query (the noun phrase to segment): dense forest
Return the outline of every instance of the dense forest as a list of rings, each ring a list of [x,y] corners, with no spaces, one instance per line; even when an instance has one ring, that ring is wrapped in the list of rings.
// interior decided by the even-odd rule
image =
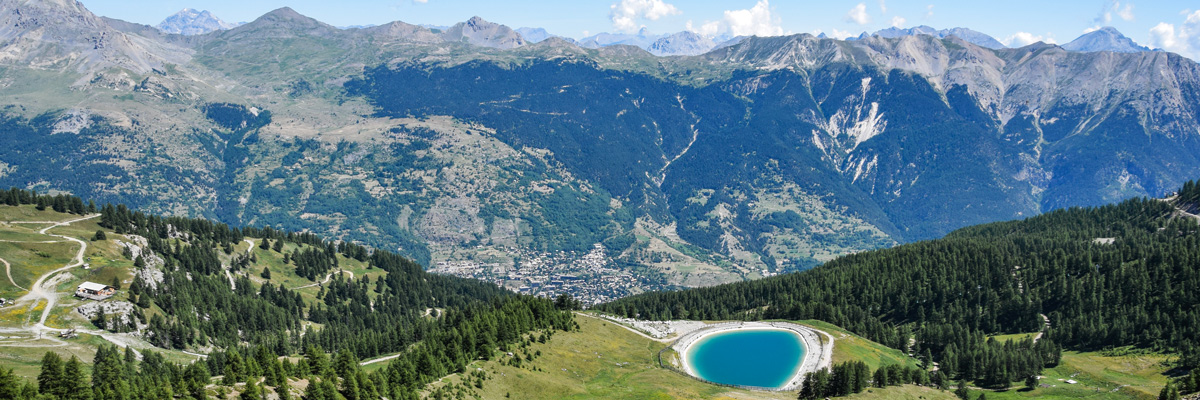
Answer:
[[[129,288],[131,301],[139,307],[132,315],[146,325],[146,338],[157,346],[170,349],[215,348],[203,362],[188,367],[162,364],[160,357],[121,361],[115,349],[101,348],[94,370],[100,374],[106,361],[114,358],[113,376],[101,380],[97,374],[86,398],[76,390],[42,386],[39,390],[56,398],[134,399],[162,398],[161,393],[172,393],[199,398],[208,376],[224,375],[226,386],[266,378],[266,386],[278,385],[287,377],[311,380],[306,398],[412,398],[425,384],[453,372],[461,372],[471,360],[492,358],[493,353],[530,339],[535,332],[576,329],[569,309],[579,307],[575,302],[516,295],[488,283],[426,273],[419,264],[388,251],[369,249],[352,243],[325,241],[310,233],[281,232],[270,228],[234,228],[207,220],[146,215],[118,204],[100,207],[100,225],[121,234],[144,236],[149,246],[134,257],[135,269],[161,268],[162,281],[149,281],[139,272]],[[306,250],[287,255],[288,265],[304,276],[319,280],[341,260],[354,259],[388,272],[375,281],[338,278],[324,284],[316,302],[307,302],[297,293],[269,281],[258,285],[242,275],[231,288],[218,255],[248,237],[261,239],[263,247],[279,253],[284,242],[302,245]],[[69,196],[47,196],[15,189],[0,193],[0,204],[63,204],[64,210],[95,210],[95,206]],[[402,353],[386,367],[369,375],[359,370],[357,360],[391,353]],[[118,331],[129,330],[132,322],[123,325],[97,318],[97,327]],[[297,365],[279,358],[298,354],[305,356]],[[233,268],[252,261],[234,256]],[[144,310],[159,309],[147,322]],[[444,310],[431,317],[427,310]],[[148,259],[161,258],[157,265]]]
[[[1023,379],[1038,358],[1043,365],[1053,365],[1060,348],[1091,350],[1131,346],[1179,354],[1178,365],[1189,369],[1200,365],[1200,292],[1200,224],[1184,211],[1197,209],[1200,189],[1191,181],[1172,200],[1136,199],[1102,207],[1062,209],[1025,220],[982,225],[958,230],[940,239],[842,257],[810,271],[759,280],[684,291],[641,294],[598,306],[603,311],[646,319],[816,319],[833,323],[890,347],[908,350],[940,364],[940,370],[952,379],[965,379],[988,385]],[[1035,343],[994,344],[984,338],[988,334],[1043,331],[1045,338]]]

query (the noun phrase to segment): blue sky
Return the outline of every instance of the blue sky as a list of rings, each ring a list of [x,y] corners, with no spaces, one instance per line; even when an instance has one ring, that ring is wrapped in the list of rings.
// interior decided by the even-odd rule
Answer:
[[[937,28],[968,27],[990,35],[1007,44],[1018,46],[1040,40],[1065,43],[1098,26],[1113,26],[1142,45],[1173,51],[1196,58],[1200,53],[1200,1],[1159,0],[997,0],[993,1],[961,0],[956,1],[934,0],[913,1],[891,0],[841,1],[829,0],[535,0],[515,1],[475,0],[81,0],[95,14],[153,25],[184,7],[210,11],[218,17],[231,22],[250,21],[271,10],[287,6],[316,19],[337,26],[380,24],[396,20],[419,24],[451,25],[475,16],[514,27],[542,27],[554,34],[577,38],[601,32],[632,31],[645,27],[656,33],[675,32],[687,29],[708,34],[750,34],[769,35],[822,32],[838,37],[895,26],[908,27],[926,24]]]

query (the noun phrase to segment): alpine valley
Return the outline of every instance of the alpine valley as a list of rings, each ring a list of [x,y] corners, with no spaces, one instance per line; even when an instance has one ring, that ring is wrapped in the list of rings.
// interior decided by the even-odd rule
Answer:
[[[1098,27],[1062,46],[1040,42],[1015,49],[971,28],[891,28],[842,40],[806,34],[764,37],[640,31],[567,39],[538,28],[513,28],[478,18],[442,27],[397,23],[336,28],[285,7],[236,25],[205,11],[185,9],[156,27],[97,16],[75,0],[0,0],[0,298],[0,400],[302,399],[812,399],[849,396],[855,399],[1191,398],[1200,394],[1200,65],[1184,56],[1141,46],[1113,28]]]
[[[236,27],[190,9],[168,21],[171,31],[207,33],[186,36],[95,15],[71,0],[2,0],[0,4],[0,185],[120,203],[149,213],[207,218],[236,226],[267,226],[396,251],[436,271],[484,279],[533,293],[571,293],[592,304],[651,289],[706,286],[810,268],[841,255],[934,238],[968,225],[1027,217],[1066,207],[1100,205],[1138,196],[1163,197],[1200,172],[1200,64],[1175,54],[1157,51],[1073,51],[1047,43],[1007,49],[971,30],[895,29],[844,41],[806,35],[732,38],[701,55],[660,57],[628,44],[585,48],[542,31],[534,44],[513,29],[477,18],[443,29],[399,23],[343,30],[283,8]],[[1106,43],[1133,43],[1109,28],[1070,49],[1092,50]],[[682,43],[688,35],[677,35],[646,47]]]

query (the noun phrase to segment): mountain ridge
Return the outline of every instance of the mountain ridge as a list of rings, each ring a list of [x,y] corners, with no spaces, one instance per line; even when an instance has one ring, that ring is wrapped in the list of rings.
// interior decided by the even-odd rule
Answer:
[[[492,258],[501,266],[563,252],[580,261],[604,258],[604,271],[637,271],[620,288],[702,286],[812,267],[841,255],[939,236],[959,227],[1143,195],[1162,195],[1185,173],[1200,171],[1196,133],[1200,70],[1194,62],[1169,52],[1075,53],[1047,43],[993,51],[956,36],[909,35],[845,41],[803,35],[740,38],[700,56],[657,57],[631,44],[588,49],[557,38],[516,46],[520,33],[476,18],[443,31],[398,22],[369,28],[339,29],[283,7],[235,29],[185,36],[149,32],[147,27],[100,19],[95,25],[63,25],[76,31],[108,31],[186,56],[141,68],[91,66],[67,75],[71,82],[45,81],[41,70],[20,63],[12,89],[0,89],[9,131],[9,148],[0,149],[0,182],[42,190],[62,190],[164,212],[205,216],[236,224],[269,224],[400,251],[428,265],[461,266]],[[122,56],[103,65],[135,65],[138,58]]]

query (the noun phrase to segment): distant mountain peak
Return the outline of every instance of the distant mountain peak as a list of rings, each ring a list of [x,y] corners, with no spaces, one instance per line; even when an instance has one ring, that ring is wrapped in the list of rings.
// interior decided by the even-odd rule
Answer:
[[[64,65],[83,73],[93,72],[113,67],[123,68],[140,73],[149,71],[165,62],[182,63],[190,56],[180,49],[166,44],[134,38],[114,28],[75,0],[0,0],[0,27],[0,54],[5,54],[0,63],[23,65]]]
[[[655,55],[662,56],[685,55],[697,55],[705,53],[716,47],[716,43],[710,38],[705,37],[695,32],[687,31],[683,31],[666,36],[659,39],[649,45],[646,50]]]
[[[228,23],[216,17],[206,10],[200,11],[190,8],[185,8],[179,12],[168,17],[155,27],[164,32],[169,33],[187,35],[198,35],[220,30],[231,29],[237,25]]]
[[[259,19],[267,18],[274,19],[295,19],[300,18],[305,19],[309,19],[309,18],[289,7],[285,6],[271,11],[263,15]]]
[[[509,49],[525,45],[526,41],[520,34],[507,26],[487,21],[477,15],[465,22],[446,29],[441,36],[446,40],[454,42],[463,42],[478,46],[489,47],[503,49]]]
[[[331,31],[337,31],[337,28],[302,14],[289,7],[283,7],[267,13],[249,23],[241,25],[235,30],[254,29],[260,29],[264,28],[274,30],[281,30],[295,33],[304,32],[316,32],[319,34],[326,34]]]
[[[1115,28],[1111,27],[1103,27],[1094,31],[1086,33],[1074,40],[1062,46],[1065,50],[1080,52],[1091,52],[1106,51],[1122,53],[1133,53],[1137,52],[1150,51],[1147,47],[1139,45],[1131,39],[1125,36]]]
[[[986,34],[966,28],[960,27],[939,30],[929,26],[921,25],[909,28],[903,28],[893,27],[877,31],[872,35],[887,38],[896,38],[905,36],[924,35],[932,36],[943,39],[950,36],[956,36],[970,43],[983,47],[993,49],[1001,49],[1007,47],[994,38]],[[864,38],[866,34],[864,33],[860,38]]]

